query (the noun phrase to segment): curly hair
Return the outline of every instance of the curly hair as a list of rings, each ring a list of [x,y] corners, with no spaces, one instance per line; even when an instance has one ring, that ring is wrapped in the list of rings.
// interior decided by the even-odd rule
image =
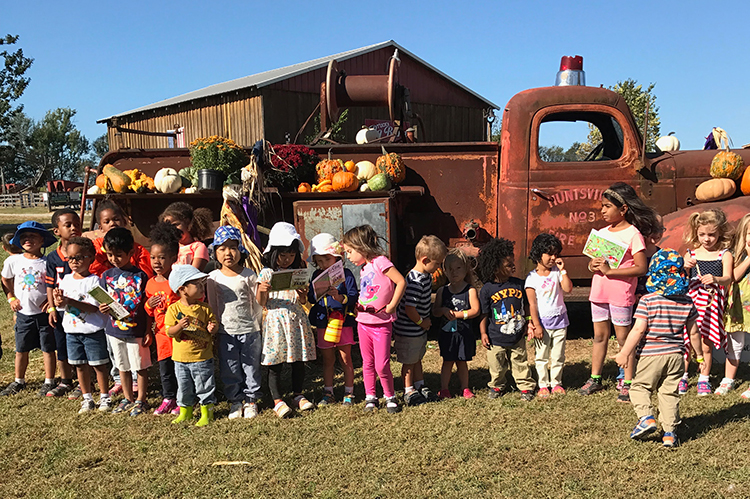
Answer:
[[[637,228],[644,237],[654,233],[656,228],[661,226],[657,212],[652,208],[646,205],[638,195],[633,187],[623,182],[617,182],[604,191],[602,196],[608,200],[618,208],[627,207],[627,212],[623,215],[626,221]]]
[[[720,209],[711,209],[698,213],[692,213],[688,219],[684,234],[684,241],[689,248],[694,249],[700,246],[697,234],[699,227],[707,225],[711,225],[715,226],[718,233],[718,248],[722,249],[726,249],[730,247],[733,235],[731,227],[727,220],[726,214]]]
[[[495,281],[498,270],[504,261],[508,258],[514,258],[514,242],[504,238],[493,238],[480,250],[477,261],[477,266],[476,270],[480,280],[485,283]]]
[[[363,255],[368,261],[378,256],[384,255],[383,250],[378,241],[385,239],[378,235],[370,225],[361,225],[348,230],[344,235],[341,241],[344,244],[352,248]]]
[[[56,228],[58,226],[59,220],[62,216],[68,214],[73,215],[75,219],[77,219],[80,225],[80,217],[78,213],[74,210],[70,208],[61,208],[63,209],[56,210],[53,214],[51,218],[51,223],[53,228]]]
[[[102,211],[110,210],[123,219],[123,222],[128,223],[129,219],[122,207],[114,201],[110,199],[105,198],[97,203],[96,208],[95,214],[95,218],[98,224],[100,221]]]
[[[173,225],[167,222],[158,222],[152,227],[149,235],[152,245],[157,245],[165,249],[170,256],[177,257],[179,250],[179,241],[182,236],[181,231]]]
[[[159,222],[164,222],[166,218],[184,223],[188,228],[188,233],[192,236],[194,240],[200,241],[210,237],[213,233],[213,212],[207,208],[199,208],[195,209],[186,202],[174,202],[167,207],[159,217]]]
[[[85,252],[91,256],[95,256],[96,252],[94,244],[92,240],[86,237],[78,236],[80,237],[76,237],[70,238],[68,242],[68,246],[74,245],[79,247]]]
[[[529,256],[532,262],[536,264],[540,262],[543,254],[546,254],[555,256],[559,256],[562,250],[562,243],[557,237],[552,234],[546,233],[541,233],[533,241]]]

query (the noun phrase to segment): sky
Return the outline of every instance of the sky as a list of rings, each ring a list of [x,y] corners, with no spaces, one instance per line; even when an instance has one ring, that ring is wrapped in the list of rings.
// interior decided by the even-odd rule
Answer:
[[[645,85],[654,82],[662,134],[674,131],[684,149],[699,149],[713,126],[725,128],[737,148],[750,142],[750,104],[747,91],[750,73],[747,27],[750,2],[646,1],[612,2],[590,1],[429,1],[392,2],[387,0],[365,4],[332,0],[326,3],[273,1],[269,2],[145,2],[138,0],[123,2],[24,2],[5,0],[0,5],[0,34],[20,35],[18,46],[35,61],[27,74],[32,81],[20,101],[30,117],[40,121],[48,110],[66,106],[77,110],[76,126],[92,141],[107,131],[97,120],[221,82],[385,41],[390,39],[502,108],[515,93],[529,88],[552,85],[562,56],[583,55],[588,86],[610,86],[629,77]],[[550,141],[568,138],[551,136]]]

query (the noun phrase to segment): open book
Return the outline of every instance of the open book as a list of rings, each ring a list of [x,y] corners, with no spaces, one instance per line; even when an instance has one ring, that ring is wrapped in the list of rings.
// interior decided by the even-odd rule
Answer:
[[[122,305],[103,288],[101,286],[97,286],[89,291],[89,295],[95,299],[99,304],[104,303],[110,306],[110,315],[114,317],[117,320],[121,320],[131,315]]]
[[[599,231],[593,228],[589,235],[583,250],[583,254],[592,258],[602,257],[606,260],[611,268],[616,269],[619,267],[629,246],[621,241],[615,239],[605,231]]]
[[[309,273],[307,268],[302,269],[297,269],[277,271],[273,272],[270,282],[271,291],[278,291],[303,288],[309,283]]]
[[[323,272],[322,272],[312,281],[312,285],[316,301],[320,300],[327,292],[331,288],[335,288],[345,281],[343,261],[339,260]]]

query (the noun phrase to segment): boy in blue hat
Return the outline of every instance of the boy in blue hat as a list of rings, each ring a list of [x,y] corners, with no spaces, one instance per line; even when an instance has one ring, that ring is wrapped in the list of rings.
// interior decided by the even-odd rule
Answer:
[[[10,256],[5,260],[2,271],[2,281],[7,293],[7,298],[11,308],[17,315],[15,330],[16,355],[15,360],[15,380],[0,392],[1,396],[15,395],[26,388],[25,376],[29,360],[29,352],[37,348],[42,349],[45,374],[45,380],[39,391],[39,395],[43,397],[55,387],[56,349],[54,330],[48,323],[46,284],[46,262],[41,250],[54,244],[57,240],[42,224],[30,220],[19,225],[13,238],[10,243],[22,249],[23,253]]]

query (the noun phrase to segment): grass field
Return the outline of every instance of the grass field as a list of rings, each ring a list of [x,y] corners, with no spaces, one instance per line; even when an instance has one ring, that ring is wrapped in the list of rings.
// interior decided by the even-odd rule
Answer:
[[[4,231],[13,229],[12,225],[17,225],[25,221],[32,220],[49,225],[51,219],[52,213],[48,211],[46,207],[32,207],[30,208],[0,208],[0,226],[3,226]],[[84,218],[83,223],[84,230],[88,229],[91,211],[87,211]]]
[[[617,403],[612,381],[607,391],[585,398],[574,393],[588,377],[591,340],[569,340],[564,380],[570,394],[546,401],[520,402],[517,392],[489,401],[483,388],[489,377],[483,351],[470,364],[470,381],[479,396],[472,400],[454,399],[403,410],[400,414],[363,415],[361,402],[349,410],[336,405],[280,422],[265,403],[256,420],[227,421],[227,403],[219,403],[216,423],[206,428],[171,426],[169,417],[98,414],[78,416],[79,401],[38,399],[35,392],[43,377],[40,352],[33,353],[28,378],[34,390],[0,400],[0,494],[4,497],[149,497],[161,496],[228,497],[729,497],[750,497],[750,405],[739,398],[739,391],[723,397],[696,398],[694,387],[682,402],[681,448],[670,451],[661,448],[660,441],[634,442],[627,437],[636,420],[631,406]],[[13,333],[9,307],[0,306],[0,326],[5,354],[0,361],[0,386],[13,379]],[[436,342],[431,342],[425,360],[427,383],[438,388],[440,362]],[[323,385],[318,364],[310,363],[307,381],[311,395],[318,399]],[[149,402],[158,403],[158,372],[152,369]],[[243,466],[212,466],[216,461],[247,461]],[[361,369],[357,369],[355,393],[362,400]],[[615,365],[608,361],[604,376],[614,377]],[[747,366],[741,367],[740,379],[750,378]],[[400,373],[400,364],[391,362],[395,374]]]

